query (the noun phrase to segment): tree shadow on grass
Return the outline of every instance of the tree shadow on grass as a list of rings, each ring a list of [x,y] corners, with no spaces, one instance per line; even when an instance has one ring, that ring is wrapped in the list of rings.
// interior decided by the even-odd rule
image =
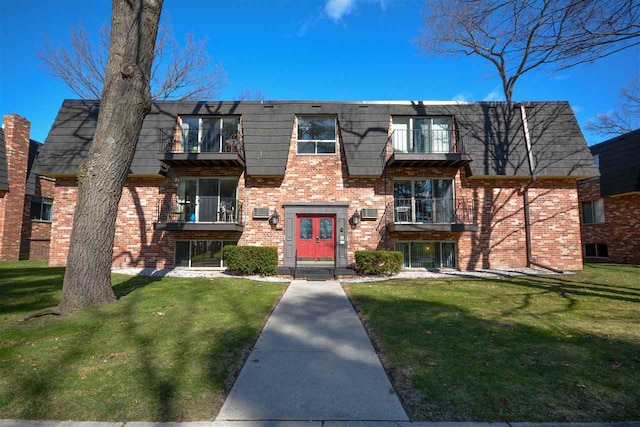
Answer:
[[[16,313],[22,313],[26,314],[57,305],[58,301],[56,293],[61,289],[64,275],[64,268],[40,268],[32,267],[0,269],[0,315]]]
[[[481,319],[468,310],[452,305],[421,300],[368,294],[356,295],[355,304],[363,316],[401,399],[412,420],[521,421],[602,421],[635,420],[640,418],[640,360],[640,343],[581,333],[563,333],[550,324],[548,330],[506,320]]]
[[[118,421],[212,419],[222,404],[222,396],[229,386],[229,374],[237,372],[242,361],[240,357],[255,338],[261,319],[250,305],[241,303],[241,289],[221,294],[225,298],[217,298],[211,283],[171,283],[172,288],[146,287],[162,279],[151,277],[133,277],[113,286],[119,301],[114,303],[86,309],[61,318],[42,318],[20,326],[24,332],[0,344],[0,352],[9,358],[19,358],[24,346],[39,345],[47,355],[39,357],[34,370],[24,366],[13,370],[7,388],[0,393],[0,418],[104,420]],[[53,351],[45,347],[55,337],[61,337],[59,348]],[[233,318],[228,322],[216,322],[217,314]],[[215,305],[202,304],[202,299],[212,292],[209,298]]]

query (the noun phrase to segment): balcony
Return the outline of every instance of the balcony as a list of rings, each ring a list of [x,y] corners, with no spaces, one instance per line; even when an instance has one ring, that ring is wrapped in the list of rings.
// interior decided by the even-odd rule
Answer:
[[[390,231],[451,231],[455,232],[462,231],[477,231],[478,227],[474,219],[475,204],[473,200],[459,199],[417,198],[395,198],[393,202],[388,205],[385,214],[385,221]]]
[[[177,127],[169,129],[160,129],[160,142],[158,158],[169,165],[184,166],[245,166],[243,138],[241,131],[230,132],[219,129],[208,129],[198,128],[182,129]]]
[[[154,225],[154,230],[177,231],[240,231],[244,230],[242,201],[232,198],[208,197],[199,196],[192,199],[177,201],[158,201],[157,221]]]
[[[462,139],[450,129],[395,129],[389,138],[381,155],[386,167],[396,166],[401,167],[463,167],[471,161],[470,155],[464,154]]]

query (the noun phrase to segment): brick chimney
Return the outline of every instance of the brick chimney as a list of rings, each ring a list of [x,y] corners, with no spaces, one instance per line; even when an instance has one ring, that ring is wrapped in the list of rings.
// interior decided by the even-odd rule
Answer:
[[[3,117],[3,122],[5,137],[8,183],[9,190],[0,200],[0,239],[0,261],[15,261],[19,259],[21,235],[26,188],[27,173],[30,139],[30,122],[15,113]]]

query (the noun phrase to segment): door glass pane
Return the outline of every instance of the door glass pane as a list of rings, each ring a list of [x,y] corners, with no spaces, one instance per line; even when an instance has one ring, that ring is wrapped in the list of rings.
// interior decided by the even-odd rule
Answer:
[[[222,243],[219,241],[192,241],[191,266],[194,267],[221,267],[221,257]]]
[[[440,267],[447,268],[456,268],[456,264],[455,262],[456,258],[455,253],[455,243],[451,242],[442,242],[441,245],[442,246],[441,253]]]
[[[408,152],[409,148],[409,142],[411,138],[409,136],[409,117],[393,117],[393,123],[392,127],[393,131],[392,135],[393,147],[393,152]]]
[[[222,130],[223,152],[237,152],[239,147],[239,129],[240,117],[226,117],[222,119]]]
[[[199,213],[198,220],[204,222],[212,222],[218,220],[219,212],[218,198],[219,186],[219,179],[200,179],[199,183],[198,212]]]
[[[451,119],[447,118],[434,118],[432,123],[432,152],[440,152],[447,153],[451,151]]]
[[[412,242],[411,245],[411,267],[416,268],[435,268],[435,242]]]
[[[432,190],[432,180],[414,180],[415,212],[415,222],[433,222]]]
[[[177,216],[176,221],[181,222],[193,222],[196,220],[195,215],[195,207],[196,197],[197,181],[194,179],[181,179],[178,184],[177,195],[177,209],[176,207]]]
[[[178,267],[189,267],[190,241],[176,241],[175,252],[175,265]]]
[[[450,223],[454,222],[453,197],[453,189],[452,180],[439,179],[433,181],[434,207],[433,205],[434,217],[434,222],[439,223]]]
[[[299,227],[300,239],[303,240],[309,240],[313,238],[312,227],[312,219],[310,218],[302,218],[299,222]]]
[[[322,239],[329,240],[327,239],[332,239],[333,231],[333,220],[328,218],[321,218],[319,221],[319,238]]]
[[[413,152],[420,153],[426,153],[431,152],[430,145],[430,134],[429,130],[430,124],[430,119],[413,119]]]
[[[407,268],[411,267],[410,260],[410,244],[405,242],[397,242],[396,241],[395,246],[396,251],[399,251],[403,253],[403,268]]]
[[[188,151],[198,151],[198,144],[199,122],[199,118],[195,117],[183,117],[182,120],[182,137],[185,144],[184,145]]]
[[[220,152],[220,142],[221,134],[220,125],[221,118],[203,118],[202,123],[203,133],[202,138],[201,151],[206,152]]]

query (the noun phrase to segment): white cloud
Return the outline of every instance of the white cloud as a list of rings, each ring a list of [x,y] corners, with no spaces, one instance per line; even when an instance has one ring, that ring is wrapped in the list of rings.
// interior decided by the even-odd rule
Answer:
[[[464,93],[458,93],[450,100],[460,102],[465,102],[469,100],[468,94]]]
[[[328,0],[325,6],[325,13],[335,22],[339,21],[346,15],[352,12],[355,5],[356,0]]]
[[[483,101],[500,101],[504,100],[504,97],[499,87],[495,87],[492,91],[487,94],[483,99]]]

